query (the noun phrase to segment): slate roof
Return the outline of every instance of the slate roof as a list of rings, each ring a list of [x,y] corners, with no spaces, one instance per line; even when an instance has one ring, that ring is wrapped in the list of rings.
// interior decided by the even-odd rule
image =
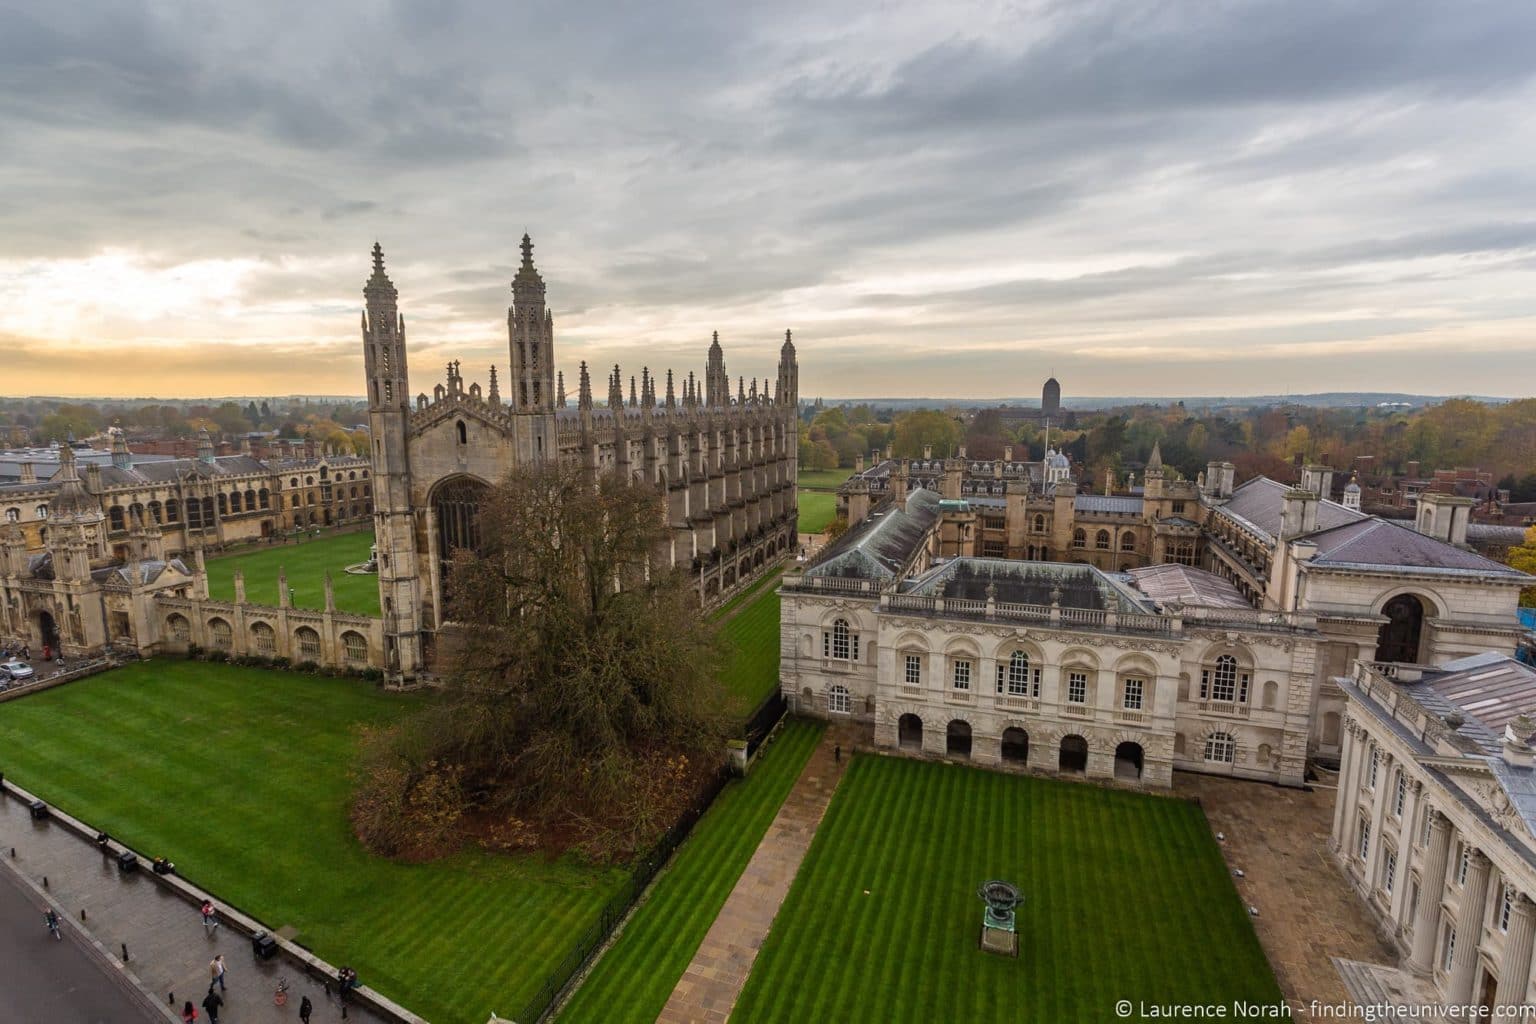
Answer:
[[[933,597],[942,592],[945,597],[985,601],[987,586],[993,586],[996,602],[1050,606],[1053,591],[1060,591],[1060,606],[1065,608],[1151,615],[1155,610],[1146,599],[1093,567],[1081,564],[964,557],[942,563],[903,585],[902,592]]]
[[[802,574],[807,577],[834,577],[876,579],[893,579],[899,574],[915,554],[938,519],[940,496],[932,490],[918,489],[909,494],[903,507],[899,507],[892,501],[882,502],[867,519],[852,526],[822,552]]]
[[[1279,536],[1284,495],[1293,488],[1261,476],[1257,476],[1236,488],[1228,501],[1219,508],[1221,512],[1236,517],[1266,536],[1272,542]],[[1317,530],[1325,530],[1367,518],[1364,513],[1349,509],[1330,500],[1320,499],[1317,510]]]
[[[1389,520],[1370,518],[1310,534],[1307,539],[1319,546],[1311,564],[1332,567],[1403,568],[1440,573],[1466,573],[1521,578],[1526,575],[1474,552],[1456,547]]]
[[[1127,574],[1136,588],[1160,606],[1175,601],[1183,605],[1213,607],[1251,609],[1252,605],[1231,583],[1214,574],[1188,566],[1175,564],[1161,564],[1131,569]]]

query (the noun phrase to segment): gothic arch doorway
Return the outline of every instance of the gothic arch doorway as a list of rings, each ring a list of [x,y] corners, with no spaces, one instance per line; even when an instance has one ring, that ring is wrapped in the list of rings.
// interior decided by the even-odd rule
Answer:
[[[1425,610],[1423,602],[1414,594],[1400,594],[1389,600],[1382,609],[1382,613],[1389,620],[1381,626],[1378,633],[1378,644],[1375,657],[1375,661],[1415,663],[1419,660],[1421,636]]]
[[[41,644],[56,652],[59,645],[59,636],[55,619],[49,611],[43,610],[38,612],[37,617]]]
[[[1118,744],[1115,753],[1115,777],[1121,779],[1136,780],[1141,778],[1144,764],[1144,752],[1142,746],[1135,742],[1128,741]]]
[[[481,542],[479,530],[479,509],[490,487],[482,481],[468,476],[454,476],[441,481],[432,491],[430,503],[436,519],[438,552],[444,579],[448,574],[453,552],[461,548],[473,551],[479,549]]]

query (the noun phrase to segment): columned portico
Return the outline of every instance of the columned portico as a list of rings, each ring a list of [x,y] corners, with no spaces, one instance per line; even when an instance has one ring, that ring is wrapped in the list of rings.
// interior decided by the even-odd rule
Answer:
[[[1469,861],[1466,881],[1454,933],[1455,941],[1446,993],[1448,1003],[1464,1005],[1471,1002],[1478,969],[1480,940],[1491,865],[1486,855],[1474,848],[1468,855]]]

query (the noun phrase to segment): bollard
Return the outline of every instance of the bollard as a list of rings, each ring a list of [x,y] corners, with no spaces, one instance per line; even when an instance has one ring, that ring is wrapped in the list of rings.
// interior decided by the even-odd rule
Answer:
[[[169,992],[167,999],[168,1004],[174,1007],[175,1003],[175,997],[174,992]]]
[[[121,944],[122,960],[125,964],[130,960],[129,955],[125,942]]]
[[[43,888],[48,889],[49,887],[49,881],[47,876],[43,876],[42,882]]]
[[[83,923],[87,918],[86,910],[83,907],[80,911],[80,918]]]

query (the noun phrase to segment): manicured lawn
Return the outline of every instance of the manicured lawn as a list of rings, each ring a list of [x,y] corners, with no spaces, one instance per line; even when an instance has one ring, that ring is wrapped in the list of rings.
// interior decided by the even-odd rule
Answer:
[[[1237,998],[1276,1004],[1279,990],[1199,809],[1182,801],[893,757],[857,756],[840,785],[731,1016],[749,1021],[1022,1022],[1113,1021],[1117,999],[1229,1005]],[[1009,960],[977,949],[983,907],[976,888],[994,877],[1020,884],[1025,900],[1018,914],[1020,956]]]
[[[285,568],[295,608],[324,609],[323,580],[326,571],[331,572],[337,611],[377,616],[380,612],[377,575],[347,575],[344,567],[368,560],[373,540],[372,531],[366,530],[274,545],[260,545],[237,553],[209,559],[207,563],[210,597],[228,602],[234,599],[233,572],[243,571],[247,601],[274,606],[278,601],[278,571]]]
[[[626,926],[561,1013],[560,1021],[599,1024],[648,1024],[656,1019],[818,742],[824,728],[821,723],[793,720],[786,722],[776,740],[755,760],[749,777],[731,783],[715,801]]]
[[[147,854],[168,856],[185,876],[274,927],[294,925],[300,941],[334,964],[351,963],[367,983],[437,1024],[483,1024],[493,1009],[509,1014],[525,1004],[618,887],[623,873],[536,858],[464,854],[427,865],[398,864],[367,854],[352,836],[347,815],[358,726],[388,724],[419,705],[423,698],[385,694],[364,683],[181,661],[159,660],[133,665],[0,706],[0,749],[8,778]]]
[[[835,490],[852,475],[852,469],[835,469],[833,470],[800,470],[797,479],[798,487],[828,490]]]
[[[780,599],[777,592],[778,580],[776,575],[767,584],[745,596],[747,600],[737,606],[722,629],[729,649],[724,683],[736,702],[743,717],[749,714],[779,686],[780,644]]]
[[[831,493],[802,490],[798,494],[798,531],[802,533],[819,533],[826,529],[836,516],[836,495]]]

